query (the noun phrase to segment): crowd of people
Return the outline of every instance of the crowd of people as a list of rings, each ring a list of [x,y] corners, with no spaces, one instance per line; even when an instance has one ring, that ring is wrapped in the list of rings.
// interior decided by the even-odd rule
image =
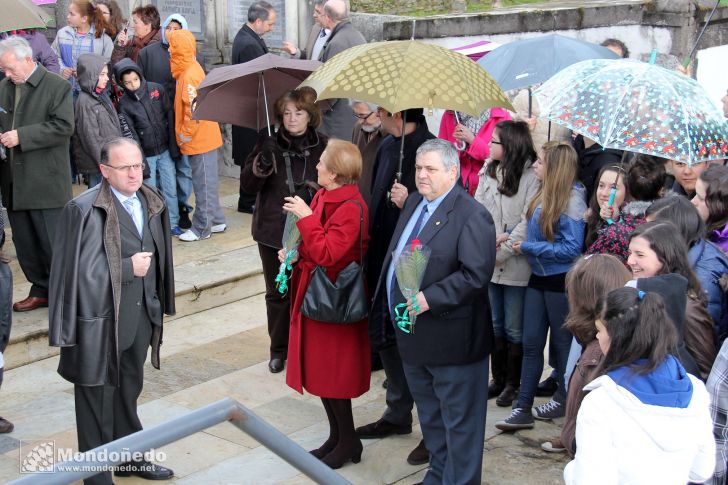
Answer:
[[[567,483],[726,483],[728,450],[728,169],[722,161],[692,163],[606,149],[587,137],[554,132],[557,140],[534,144],[543,137],[536,121],[495,107],[476,116],[447,110],[436,138],[419,107],[396,113],[362,100],[335,99],[321,109],[311,88],[292,89],[276,101],[272,131],[233,126],[233,159],[241,166],[239,211],[252,213],[252,232],[263,265],[271,374],[286,371],[287,386],[320,397],[331,429],[325,442],[310,453],[333,469],[364,459],[362,440],[412,433],[415,404],[423,438],[405,459],[412,465],[430,464],[423,484],[480,484],[487,402],[513,410],[494,426],[505,432],[534,428],[537,420],[563,419],[561,434],[541,444],[544,451],[573,456],[563,473]],[[114,0],[71,0],[65,25],[50,45],[39,31],[14,32],[0,41],[0,148],[0,184],[18,261],[31,287],[28,297],[12,304],[14,313],[49,306],[50,344],[61,347],[59,373],[74,385],[79,451],[86,451],[142,429],[136,410],[148,348],[158,369],[163,315],[175,312],[171,236],[185,242],[201,241],[228,229],[218,196],[218,149],[224,144],[218,123],[192,119],[196,91],[205,76],[194,37],[181,14],[170,15],[163,23],[154,5],[135,7],[128,22]],[[284,42],[288,56],[324,61],[366,39],[352,26],[344,0],[313,0],[314,25],[303,48]],[[277,13],[268,2],[256,1],[233,42],[232,63],[244,63],[269,52],[263,36],[275,28]],[[380,368],[386,375],[386,404],[380,419],[356,428],[352,400],[369,391],[371,372]],[[11,317],[12,277],[0,252],[0,382]],[[401,286],[400,259],[426,249],[429,258],[417,289]],[[169,479],[174,471],[140,459],[115,468],[114,474]],[[301,237],[294,254],[283,244],[284,231],[293,219]],[[72,199],[73,175],[82,174],[89,190]],[[280,291],[280,265],[292,267],[289,291]],[[628,58],[626,45],[610,38],[602,44]],[[109,471],[88,478],[85,483],[112,484]],[[0,433],[14,430],[11,422],[0,417]],[[553,371],[542,381],[546,360]],[[728,119],[728,94],[721,100]],[[538,406],[535,397],[551,397]]]

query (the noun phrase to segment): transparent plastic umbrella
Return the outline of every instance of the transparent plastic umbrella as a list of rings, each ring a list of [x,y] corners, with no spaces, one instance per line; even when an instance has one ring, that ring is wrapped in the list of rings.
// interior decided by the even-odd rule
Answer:
[[[599,59],[576,63],[559,72],[534,92],[541,109],[541,116],[594,140],[603,147],[649,154],[692,164],[728,157],[728,124],[717,104],[695,80],[676,72],[648,63],[631,60],[609,60]]]

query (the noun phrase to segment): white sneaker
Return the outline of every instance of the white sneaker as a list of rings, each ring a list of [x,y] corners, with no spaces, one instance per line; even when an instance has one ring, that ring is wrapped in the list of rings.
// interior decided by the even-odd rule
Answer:
[[[182,241],[189,242],[198,241],[202,239],[206,239],[210,238],[210,237],[209,233],[206,237],[202,238],[195,233],[195,232],[190,229],[185,232],[178,237]]]
[[[225,223],[214,225],[211,228],[211,233],[220,233],[225,232],[227,227]]]

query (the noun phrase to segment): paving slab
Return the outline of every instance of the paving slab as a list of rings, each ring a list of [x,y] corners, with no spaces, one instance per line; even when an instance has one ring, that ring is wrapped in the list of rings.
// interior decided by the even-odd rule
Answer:
[[[148,428],[225,397],[236,398],[305,449],[317,448],[327,438],[329,430],[324,410],[316,396],[299,394],[285,385],[285,373],[272,375],[267,369],[268,341],[266,328],[264,297],[257,295],[237,302],[178,319],[165,330],[165,342],[162,349],[162,368],[159,372],[146,365],[144,392],[139,410],[142,421]],[[57,356],[7,371],[0,395],[0,413],[16,424],[15,432],[0,436],[0,479],[6,481],[19,476],[19,439],[54,439],[58,447],[76,448],[72,386],[56,375]],[[274,484],[300,485],[314,483],[230,423],[222,423],[197,434],[161,448],[167,455],[166,465],[175,470],[176,476],[168,484]],[[492,424],[510,414],[510,408],[498,408],[490,403],[488,407],[483,472],[483,484],[561,484],[565,456],[548,454],[539,449],[540,442],[558,434],[558,424],[537,422],[534,429],[513,434],[499,433]],[[361,464],[346,464],[338,472],[354,484],[388,484],[409,485],[421,481],[426,471],[426,466],[414,467],[406,463],[406,457],[422,438],[416,414],[412,434],[377,440],[365,440]],[[383,371],[372,373],[370,391],[353,401],[356,426],[379,419],[384,407]],[[149,482],[136,478],[116,478],[115,482],[124,485],[141,485]]]

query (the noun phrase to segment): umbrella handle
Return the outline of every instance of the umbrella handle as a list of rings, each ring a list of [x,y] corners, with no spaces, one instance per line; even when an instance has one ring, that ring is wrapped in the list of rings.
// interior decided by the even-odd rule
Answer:
[[[682,65],[686,70],[688,67],[696,51],[704,33],[706,30],[717,8],[720,4],[721,0],[717,0],[704,25],[689,55],[683,60]]]
[[[608,205],[611,207],[613,205],[617,190],[617,187],[615,183],[610,190],[610,196],[608,201]],[[608,218],[607,221],[608,225],[612,225],[614,222],[612,218]]]
[[[467,146],[466,142],[462,140],[460,140],[454,144],[456,149],[461,152],[465,150]],[[456,110],[453,110],[453,114],[457,124],[461,124],[458,114]]]
[[[267,98],[266,87],[264,78],[264,74],[262,71],[260,75],[262,86],[264,98],[264,102],[266,115],[266,120],[268,133],[268,137],[272,135],[270,125],[270,119],[268,107],[268,102]]]
[[[529,85],[528,90],[528,118],[531,118],[532,116],[532,89]]]

